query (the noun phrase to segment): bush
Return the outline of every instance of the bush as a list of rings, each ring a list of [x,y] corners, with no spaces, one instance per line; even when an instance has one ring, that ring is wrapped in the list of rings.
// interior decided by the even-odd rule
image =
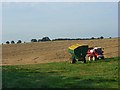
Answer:
[[[103,39],[105,37],[101,36],[100,39]]]
[[[11,41],[11,44],[15,44],[15,42],[13,41]]]
[[[18,40],[17,44],[22,43],[22,41],[20,40]]]
[[[43,37],[41,41],[51,41],[49,37]]]
[[[91,39],[95,39],[93,36]]]
[[[37,42],[37,39],[32,39],[31,42]]]
[[[10,42],[8,41],[6,41],[6,44],[10,44]]]
[[[38,39],[38,42],[41,42],[42,40],[43,39]]]

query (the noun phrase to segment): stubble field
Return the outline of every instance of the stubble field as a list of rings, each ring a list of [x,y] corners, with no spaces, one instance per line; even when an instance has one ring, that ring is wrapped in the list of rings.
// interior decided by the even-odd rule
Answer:
[[[71,56],[68,52],[68,47],[72,45],[77,43],[80,44],[88,44],[90,48],[92,45],[93,47],[98,46],[104,48],[104,52],[105,58],[117,57],[119,53],[118,50],[119,45],[118,42],[118,38],[113,38],[111,39],[105,39],[89,40],[79,40],[63,41],[55,41],[43,42],[31,43],[15,44],[6,45],[2,45],[2,64],[5,65],[11,65],[28,64],[36,64],[41,63],[56,62],[69,61],[69,59]]]

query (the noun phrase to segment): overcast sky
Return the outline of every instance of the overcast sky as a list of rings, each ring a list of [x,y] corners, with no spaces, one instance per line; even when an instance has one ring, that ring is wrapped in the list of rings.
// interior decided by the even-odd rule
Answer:
[[[50,37],[50,39],[59,38],[83,38],[98,37],[102,36],[107,37],[117,37],[118,35],[118,3],[116,2],[65,2],[25,2],[6,2],[2,3],[2,29],[3,33],[2,34],[3,38],[2,39],[4,43],[8,40],[10,41],[12,40],[16,41],[20,39],[20,40],[25,41],[29,41],[33,38],[34,38],[38,39],[43,37],[46,36]]]

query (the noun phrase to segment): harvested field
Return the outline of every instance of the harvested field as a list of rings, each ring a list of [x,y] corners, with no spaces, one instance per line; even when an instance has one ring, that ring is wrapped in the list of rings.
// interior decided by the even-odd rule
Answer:
[[[7,44],[2,45],[2,64],[5,65],[11,65],[28,64],[36,64],[41,63],[56,62],[69,61],[69,59],[71,56],[68,52],[67,50],[69,46],[77,43],[82,44],[87,44],[91,47],[92,46],[99,46],[104,48],[104,54],[106,58],[117,57],[118,55],[118,46],[119,48],[118,42],[118,38],[113,38],[111,39],[104,39],[88,40],[77,40],[61,41],[53,41],[45,42],[29,43],[16,44],[12,44],[6,45]]]

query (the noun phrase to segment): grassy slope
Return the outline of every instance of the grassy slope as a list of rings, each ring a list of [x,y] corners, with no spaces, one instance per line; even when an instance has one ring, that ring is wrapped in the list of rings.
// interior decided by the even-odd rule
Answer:
[[[78,62],[75,64],[71,64],[68,62],[61,62],[51,63],[32,65],[28,65],[10,66],[3,66],[3,88],[14,88],[12,87],[21,88],[26,88],[24,87],[31,88],[70,88],[68,87],[73,88],[118,88],[118,57],[114,57],[116,58],[105,59],[105,61],[102,60],[93,62],[89,62],[85,64],[80,62]]]

